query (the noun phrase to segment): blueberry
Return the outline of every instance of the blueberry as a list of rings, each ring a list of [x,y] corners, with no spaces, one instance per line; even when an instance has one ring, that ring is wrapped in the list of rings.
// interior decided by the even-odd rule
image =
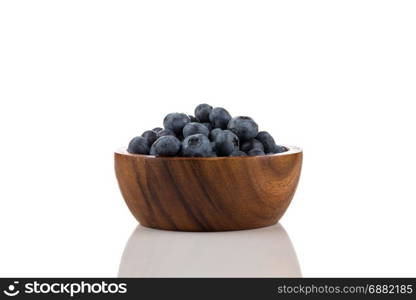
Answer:
[[[186,137],[195,134],[199,134],[197,133],[203,134],[207,136],[209,135],[209,129],[201,123],[192,122],[187,124],[186,124],[184,128],[183,129],[183,136]]]
[[[256,156],[265,155],[265,152],[259,149],[255,148],[253,149],[251,149],[247,154],[250,156]]]
[[[196,117],[201,123],[210,122],[209,116],[212,110],[212,106],[211,106],[207,104],[199,104],[195,109],[194,113]]]
[[[191,115],[188,115],[189,118],[191,122],[199,122],[199,119]]]
[[[282,153],[288,151],[288,149],[286,147],[278,145],[276,145],[273,152],[267,154]]]
[[[202,134],[194,134],[196,135],[191,135],[186,137],[182,143],[182,152],[183,156],[190,157],[210,157],[214,156],[212,149],[211,143],[207,136],[206,136]]]
[[[164,119],[163,124],[165,129],[169,129],[176,133],[177,135],[181,134],[183,129],[186,124],[191,122],[190,118],[186,114],[180,113],[169,113]]]
[[[215,143],[215,147],[217,155],[222,156],[227,156],[230,154],[234,151],[239,150],[239,140],[237,136],[232,132],[228,130],[223,130],[217,134],[214,141]]]
[[[275,153],[276,149],[277,150],[276,146],[277,146],[273,138],[269,133],[265,131],[262,131],[257,134],[256,139],[260,141],[263,144],[265,153]]]
[[[175,136],[175,134],[172,130],[168,129],[163,129],[157,133],[158,138],[164,136]]]
[[[251,150],[252,149],[259,149],[263,151],[264,151],[264,147],[262,143],[256,139],[251,139],[247,141],[246,141],[241,144],[240,149],[245,152],[247,152]]]
[[[231,154],[227,155],[232,157],[235,156],[246,156],[248,155],[244,152],[239,150],[237,150],[233,151]]]
[[[200,123],[207,127],[210,132],[212,130],[212,126],[211,123],[210,123],[204,122],[206,123]]]
[[[149,147],[155,142],[158,137],[156,132],[152,130],[148,130],[143,133],[142,136],[143,137],[147,140]]]
[[[151,130],[157,132],[158,132],[164,129],[160,127],[156,127]]]
[[[221,132],[222,132],[222,129],[218,128],[213,129],[210,133],[210,137],[211,141],[215,141],[216,136]]]
[[[152,155],[159,156],[176,156],[180,150],[181,146],[181,143],[176,137],[168,135],[170,136],[163,136],[157,139],[153,144],[150,150],[150,154]]]
[[[215,154],[216,152],[216,146],[215,142],[211,142],[213,141],[209,142],[211,143],[212,150]]]
[[[128,152],[134,154],[148,154],[149,152],[149,148],[147,140],[143,137],[142,136],[138,136],[134,138],[130,141],[130,142],[127,149]]]
[[[228,124],[231,119],[231,115],[228,112],[228,111],[223,108],[219,107],[213,108],[209,115],[209,120],[211,123],[213,128],[217,128],[226,129]]]
[[[239,137],[241,141],[245,141],[250,139],[255,138],[258,133],[258,126],[257,124],[252,118],[244,116],[239,116],[239,117],[232,118],[228,124],[228,129],[232,131]]]

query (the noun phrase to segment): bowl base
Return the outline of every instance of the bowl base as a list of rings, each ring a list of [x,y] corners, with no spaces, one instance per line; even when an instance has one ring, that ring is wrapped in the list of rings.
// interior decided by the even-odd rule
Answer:
[[[217,232],[236,231],[249,230],[267,227],[272,226],[278,223],[278,221],[276,221],[269,224],[253,226],[242,227],[234,228],[214,229],[203,230],[199,229],[185,229],[168,227],[158,226],[153,226],[145,224],[138,222],[141,226],[153,229],[160,230],[168,231],[185,232]]]

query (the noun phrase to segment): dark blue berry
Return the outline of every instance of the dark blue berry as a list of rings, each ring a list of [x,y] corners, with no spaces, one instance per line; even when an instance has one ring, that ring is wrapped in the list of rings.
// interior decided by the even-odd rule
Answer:
[[[211,141],[215,141],[216,136],[221,132],[222,132],[222,129],[218,128],[213,129],[210,133],[210,136],[209,136],[211,140]]]
[[[195,109],[194,113],[196,117],[201,123],[210,122],[209,116],[212,110],[212,106],[211,106],[207,104],[199,104]]]
[[[188,115],[189,119],[190,117],[191,122],[199,122],[199,119],[191,115]]]
[[[222,156],[227,156],[233,152],[239,149],[239,140],[237,136],[232,132],[228,130],[223,130],[217,134],[214,141],[215,143],[215,148],[217,155]]]
[[[150,150],[150,155],[161,156],[176,156],[179,152],[181,147],[181,143],[176,137],[172,136],[168,135],[170,136],[163,136],[157,139],[153,144]]]
[[[182,152],[183,156],[190,157],[212,157],[214,154],[212,150],[211,142],[210,141],[207,136],[206,136],[202,134],[194,134],[196,135],[191,135],[186,137],[182,143]]]
[[[190,118],[186,114],[180,113],[169,113],[164,119],[163,124],[165,129],[170,129],[178,135],[182,134],[183,129],[186,124],[191,122]]]
[[[205,123],[207,122],[203,123],[200,123],[207,127],[210,132],[212,130],[212,126],[211,123]]]
[[[256,156],[265,155],[265,152],[259,149],[255,148],[253,149],[251,149],[247,154],[250,156]]]
[[[236,150],[232,152],[229,156],[246,156],[248,155],[244,152],[239,150]]]
[[[228,111],[223,108],[219,107],[217,107],[213,109],[209,115],[209,120],[211,123],[213,128],[217,128],[226,129],[228,124],[231,119],[231,115],[228,112]]]
[[[134,154],[149,154],[149,148],[147,140],[141,136],[136,136],[138,137],[133,138],[130,142],[127,149],[128,152]]]
[[[184,128],[183,129],[183,136],[186,137],[194,134],[198,134],[198,133],[206,135],[208,138],[209,133],[209,129],[201,123],[192,122],[187,124],[186,124]]]
[[[262,131],[257,134],[256,139],[260,141],[263,144],[265,153],[275,153],[275,151],[277,151],[275,140],[273,138],[269,133],[265,131]]]
[[[240,149],[245,152],[247,152],[251,150],[256,148],[261,150],[264,151],[264,147],[262,143],[259,141],[255,139],[251,139],[247,141],[246,141],[241,144]]]
[[[250,139],[255,138],[258,133],[258,126],[257,124],[252,118],[244,116],[239,116],[239,117],[232,118],[228,124],[228,129],[235,133],[240,139],[241,141],[245,141]]]
[[[160,127],[155,127],[157,128],[153,128],[152,131],[158,132],[164,129]]]
[[[158,137],[156,132],[152,130],[148,130],[143,133],[142,136],[143,137],[147,140],[149,147],[155,142]]]
[[[158,138],[164,136],[175,136],[175,134],[172,130],[168,129],[163,129],[157,133]]]
[[[212,142],[211,140],[211,144],[212,150],[215,154],[216,152],[216,146],[215,142]]]
[[[278,145],[276,145],[273,152],[267,154],[269,154],[282,153],[288,151],[288,149],[286,147]]]

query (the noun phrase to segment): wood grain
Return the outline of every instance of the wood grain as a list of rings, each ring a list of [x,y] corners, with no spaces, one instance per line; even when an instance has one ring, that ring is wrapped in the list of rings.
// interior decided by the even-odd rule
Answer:
[[[182,158],[181,157],[167,158],[130,154],[123,150],[115,152],[115,167],[116,175],[122,195],[131,212],[141,224],[148,227],[169,230],[194,231],[219,231],[249,229],[275,224],[282,216],[293,198],[300,176],[302,161],[302,151],[295,147],[286,147],[290,150],[284,153],[272,155],[248,157]]]

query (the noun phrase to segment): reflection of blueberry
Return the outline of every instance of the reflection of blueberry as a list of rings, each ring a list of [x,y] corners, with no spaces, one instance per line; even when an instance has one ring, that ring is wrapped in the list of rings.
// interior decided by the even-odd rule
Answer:
[[[207,104],[201,104],[196,107],[194,112],[197,119],[202,123],[208,122],[210,121],[209,116],[209,115],[212,110],[212,106],[211,106]]]
[[[201,134],[194,134],[196,135],[191,135],[186,137],[182,143],[182,152],[183,156],[190,157],[212,157],[214,154],[212,150],[212,148],[210,140],[205,135]]]
[[[138,137],[133,138],[130,142],[127,149],[128,152],[134,154],[148,154],[149,152],[149,148],[147,140],[141,136],[136,136]]]
[[[143,137],[147,140],[149,147],[155,142],[158,137],[156,132],[152,130],[147,130],[149,131],[145,131],[142,135],[142,137]]]
[[[248,155],[244,152],[239,150],[237,150],[233,151],[230,155],[229,153],[229,156],[246,156]]]
[[[168,129],[163,129],[157,133],[158,138],[163,136],[167,136],[170,135],[175,136],[175,134],[172,130]]]
[[[228,112],[228,111],[223,108],[219,107],[217,107],[213,109],[209,115],[209,119],[211,123],[213,128],[216,128],[227,129],[228,122],[230,121],[231,117],[231,116]]]
[[[256,156],[265,155],[264,151],[263,151],[259,149],[253,148],[255,149],[251,149],[247,154],[250,156]]]
[[[169,129],[179,135],[182,133],[183,128],[186,124],[191,122],[190,118],[186,114],[180,113],[169,113],[164,119],[163,124],[165,129]]]
[[[216,134],[214,142],[215,142],[215,147],[217,155],[222,156],[227,156],[233,152],[239,149],[239,140],[237,136],[232,132],[228,130],[224,130]]]
[[[209,134],[209,129],[201,123],[192,122],[187,124],[186,124],[184,128],[183,129],[183,136],[186,137],[190,135],[197,134],[199,133],[208,136]]]
[[[265,131],[262,131],[257,134],[256,139],[260,141],[263,144],[265,153],[275,153],[276,149],[277,149],[276,146],[275,140],[273,138],[269,133]]]
[[[254,138],[258,133],[258,126],[257,124],[252,118],[244,116],[240,116],[238,117],[232,118],[228,124],[228,129],[235,133],[240,139],[241,141],[245,141]]]
[[[181,146],[181,143],[176,137],[168,135],[170,136],[163,136],[157,139],[153,144],[150,150],[150,154],[152,155],[159,156],[175,156],[177,155],[179,151]]]
[[[251,150],[252,149],[259,149],[263,151],[264,151],[264,147],[262,143],[259,141],[255,139],[251,139],[247,141],[246,141],[241,144],[240,149],[245,152],[247,152]]]

